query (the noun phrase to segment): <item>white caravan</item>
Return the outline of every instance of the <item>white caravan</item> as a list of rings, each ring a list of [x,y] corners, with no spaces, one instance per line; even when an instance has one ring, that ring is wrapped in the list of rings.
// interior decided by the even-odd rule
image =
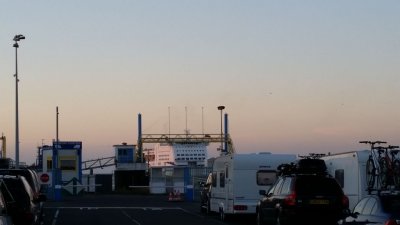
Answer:
[[[327,168],[328,172],[331,176],[335,177],[341,186],[344,192],[349,198],[349,207],[351,211],[358,201],[363,197],[368,194],[368,189],[366,177],[366,164],[369,157],[370,151],[368,150],[364,150],[362,151],[354,151],[328,155],[321,158],[325,161]]]
[[[217,157],[214,162],[211,175],[212,179],[210,189],[209,210],[220,214],[221,220],[224,220],[226,215],[231,214],[255,214],[257,202],[260,198],[259,190],[263,190],[267,189],[275,182],[276,178],[277,167],[281,164],[286,163],[290,163],[296,160],[296,155],[292,154],[281,154],[259,153],[257,154],[230,154]]]

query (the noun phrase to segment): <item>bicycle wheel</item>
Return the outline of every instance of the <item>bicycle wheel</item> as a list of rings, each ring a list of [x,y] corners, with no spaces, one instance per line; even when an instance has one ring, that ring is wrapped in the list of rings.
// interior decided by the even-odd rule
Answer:
[[[366,165],[366,170],[367,186],[369,190],[373,189],[375,182],[375,172],[376,170],[373,159],[371,158],[369,158]]]
[[[394,186],[395,184],[396,188],[399,188],[400,186],[400,161],[399,159],[395,159],[393,162],[393,166]]]
[[[379,178],[381,186],[381,188],[387,188],[387,187],[389,184],[390,180],[390,176],[389,171],[388,164],[385,158],[380,158],[378,162],[379,164],[380,169],[379,172]]]

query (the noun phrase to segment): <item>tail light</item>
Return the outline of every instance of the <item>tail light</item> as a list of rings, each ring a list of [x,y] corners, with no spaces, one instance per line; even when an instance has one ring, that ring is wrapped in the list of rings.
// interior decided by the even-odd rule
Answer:
[[[247,210],[247,206],[245,205],[234,205],[234,210],[241,211]]]
[[[344,208],[348,208],[349,206],[349,200],[347,196],[345,194],[344,196],[343,194],[342,199],[341,201]]]
[[[396,220],[392,219],[391,219],[387,221],[386,220],[385,225],[397,225],[397,224]]]
[[[296,198],[297,196],[295,192],[294,192],[290,194],[284,199],[284,204],[288,206],[295,206],[296,204]]]

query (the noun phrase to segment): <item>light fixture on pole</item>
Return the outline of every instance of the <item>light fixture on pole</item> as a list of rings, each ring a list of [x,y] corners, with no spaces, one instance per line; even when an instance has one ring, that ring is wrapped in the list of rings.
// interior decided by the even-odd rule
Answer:
[[[220,148],[221,152],[222,153],[224,149],[223,148],[223,111],[225,108],[225,106],[218,106],[219,107],[217,107],[219,111],[220,109],[221,115],[221,125],[220,127],[221,131],[220,129],[221,139],[221,144]]]
[[[13,39],[15,42],[13,45],[13,47],[15,47],[15,71],[15,78],[16,84],[15,82],[16,88],[16,126],[15,145],[15,168],[18,169],[19,167],[19,120],[18,101],[18,81],[19,83],[18,74],[18,57],[17,50],[19,46],[18,41],[25,39],[25,36],[24,36],[20,34],[19,35],[15,35]]]

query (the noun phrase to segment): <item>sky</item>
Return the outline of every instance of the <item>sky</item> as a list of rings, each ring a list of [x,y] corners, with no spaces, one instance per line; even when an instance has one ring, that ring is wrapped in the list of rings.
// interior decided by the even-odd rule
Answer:
[[[336,153],[367,148],[358,142],[362,140],[382,140],[394,145],[400,145],[400,1],[352,0],[322,1],[302,0],[264,1],[210,0],[195,1],[191,0],[146,1],[122,0],[20,1],[2,0],[0,10],[0,130],[7,138],[7,155],[15,158],[15,51],[12,38],[17,34],[22,34],[27,38],[19,42],[18,55],[19,95],[20,161],[30,163],[35,161],[37,145],[50,144],[56,135],[56,107],[59,107],[59,139],[66,141],[83,141],[83,159],[113,156],[113,145],[122,143],[137,144],[137,114],[142,113],[144,134],[183,133],[187,126],[191,133],[220,133],[220,112],[216,107],[223,104],[229,117],[229,131],[237,153],[262,152],[306,154],[311,153]],[[210,146],[209,156],[219,155],[214,146]]]

